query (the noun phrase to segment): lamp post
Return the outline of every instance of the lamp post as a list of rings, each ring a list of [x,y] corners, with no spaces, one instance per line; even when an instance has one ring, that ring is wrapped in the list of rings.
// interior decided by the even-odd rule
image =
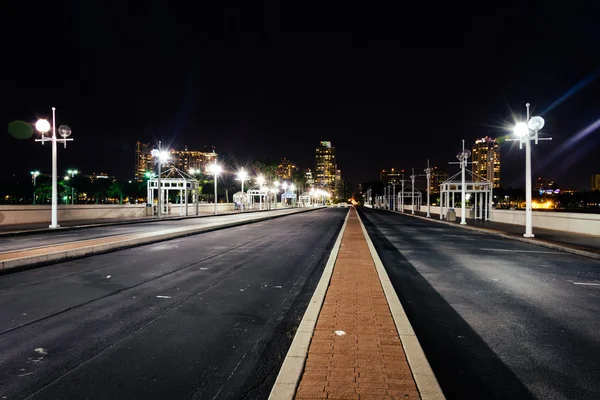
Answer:
[[[460,224],[466,224],[466,168],[471,152],[470,150],[464,148],[464,140],[462,140],[462,151],[457,154],[457,158],[461,167],[461,220]]]
[[[31,171],[31,173],[33,180],[34,191],[33,192],[33,203],[35,206],[36,202],[36,179],[40,174],[40,172],[38,171]]]
[[[241,182],[242,201],[241,203],[240,212],[243,212],[244,208],[245,197],[244,190],[244,180],[246,180],[248,176],[247,172],[242,168],[238,173],[238,178]]]
[[[263,189],[263,185],[265,181],[265,179],[262,174],[258,176],[256,181],[257,181],[259,188],[259,209],[262,210],[262,205]]]
[[[157,205],[158,211],[157,216],[159,219],[162,218],[163,198],[162,200],[163,194],[161,183],[162,163],[167,161],[169,157],[169,152],[160,150],[160,146],[161,142],[159,140],[159,149],[153,149],[151,152],[151,156],[155,158],[155,160],[158,164],[158,174],[157,178],[158,196],[158,200]]]
[[[411,180],[412,192],[412,200],[411,202],[412,204],[411,209],[412,207],[411,214],[415,214],[415,205],[414,188],[416,176],[414,173],[414,169],[413,167],[413,172],[411,176],[410,175]]]
[[[72,191],[71,198],[71,204],[74,204],[74,194],[73,181],[74,175],[78,174],[80,172],[77,170],[70,170],[70,169],[66,172],[70,175],[71,181],[70,183]]]
[[[544,126],[545,122],[543,118],[538,116],[530,117],[529,109],[530,105],[529,103],[526,104],[527,112],[527,122],[518,122],[514,128],[514,133],[517,139],[507,139],[510,141],[518,140],[520,149],[522,148],[523,143],[525,143],[526,159],[525,173],[526,193],[526,228],[523,237],[534,237],[532,230],[532,190],[531,167],[531,140],[535,140],[535,144],[538,144],[538,140],[551,140],[551,138],[539,138],[538,133]]]
[[[46,141],[50,141],[52,145],[52,194],[51,203],[52,207],[51,214],[51,223],[48,228],[57,228],[59,227],[57,215],[58,193],[57,188],[57,142],[63,143],[66,149],[66,142],[74,140],[67,137],[72,133],[70,128],[66,125],[61,125],[58,129],[59,134],[63,137],[59,140],[56,136],[56,125],[55,112],[56,108],[52,106],[52,125],[45,119],[38,120],[35,125],[36,129],[42,134],[41,139],[35,139],[36,142],[41,142],[42,146]],[[52,128],[52,137],[49,138],[44,135],[48,132]]]
[[[429,160],[427,160],[427,168],[423,171],[426,173],[427,183],[427,213],[426,217],[430,218],[431,217],[430,212],[430,184],[431,174],[432,170],[429,165]]]
[[[215,163],[211,164],[210,169],[211,172],[214,176],[214,206],[214,215],[217,215],[217,182],[218,176],[221,172],[221,166],[217,164],[215,159]]]

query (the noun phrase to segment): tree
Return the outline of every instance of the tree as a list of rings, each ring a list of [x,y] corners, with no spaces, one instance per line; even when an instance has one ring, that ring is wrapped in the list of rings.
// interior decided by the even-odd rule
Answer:
[[[341,202],[347,201],[352,198],[353,194],[353,189],[351,183],[345,180],[341,179],[335,183],[335,195],[338,201],[343,201]]]
[[[307,179],[303,171],[296,171],[292,173],[291,181],[296,185],[297,189],[297,193],[300,194],[306,191],[306,187]]]
[[[111,183],[106,192],[109,198],[114,198],[118,197],[119,199],[119,204],[122,204],[123,196],[123,189],[122,185],[118,182],[115,181]]]

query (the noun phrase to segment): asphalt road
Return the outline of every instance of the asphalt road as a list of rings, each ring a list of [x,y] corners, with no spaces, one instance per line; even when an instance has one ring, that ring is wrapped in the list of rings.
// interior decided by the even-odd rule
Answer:
[[[17,235],[0,235],[0,252],[26,249],[35,247],[66,243],[90,239],[129,234],[141,233],[166,229],[189,227],[199,227],[217,222],[227,223],[236,221],[242,218],[258,218],[270,215],[282,215],[298,211],[298,207],[269,211],[226,214],[214,216],[193,217],[181,219],[165,220],[158,220],[150,222],[134,222],[125,224],[100,226],[71,230],[43,231]]]
[[[323,269],[348,209],[324,209],[124,250],[1,276],[0,283],[0,399],[266,399]]]
[[[563,252],[385,211],[360,208],[360,214],[444,392],[448,399],[600,399],[600,262]]]

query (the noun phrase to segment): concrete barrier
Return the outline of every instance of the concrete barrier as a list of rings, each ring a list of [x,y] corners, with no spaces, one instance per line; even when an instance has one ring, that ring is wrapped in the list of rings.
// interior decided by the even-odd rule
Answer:
[[[133,218],[145,216],[145,204],[118,205],[116,204],[86,204],[84,205],[58,205],[58,220],[61,221],[112,218]],[[0,205],[0,225],[26,224],[29,223],[50,223],[51,219],[51,205]]]
[[[576,213],[553,211],[538,211],[534,210],[532,214],[533,218],[532,223],[533,228],[543,228],[569,232],[600,236],[600,214]],[[491,221],[525,226],[525,210],[492,209],[491,214]],[[432,206],[430,209],[431,214],[435,214],[439,218],[440,206]],[[454,208],[457,220],[462,217],[462,211],[460,207]],[[471,218],[473,212],[468,208],[466,218]],[[410,206],[405,207],[405,213],[411,213]],[[428,206],[422,206],[420,211],[426,211]]]

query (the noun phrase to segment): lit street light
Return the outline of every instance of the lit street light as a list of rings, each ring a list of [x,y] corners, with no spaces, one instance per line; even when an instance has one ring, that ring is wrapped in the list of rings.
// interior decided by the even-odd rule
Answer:
[[[79,173],[79,171],[77,170],[69,170],[66,172],[70,175],[71,179],[70,186],[71,184],[71,200],[72,200],[71,204],[74,204],[74,192],[72,179],[75,177],[73,176]]]
[[[57,206],[58,202],[57,179],[57,142],[64,143],[65,149],[67,141],[71,141],[74,139],[68,139],[72,132],[70,128],[66,125],[61,125],[58,129],[59,134],[63,137],[59,140],[56,135],[55,107],[52,107],[52,117],[53,121],[51,126],[47,120],[43,119],[38,120],[35,125],[36,129],[42,134],[41,139],[35,139],[36,142],[41,142],[42,146],[46,141],[50,141],[52,144],[52,194],[51,203],[52,207],[51,216],[51,223],[48,228],[56,228],[61,227],[58,225]],[[49,132],[52,127],[52,137],[49,138],[45,136],[45,133]]]
[[[527,113],[527,122],[518,122],[514,128],[514,133],[517,139],[507,139],[510,141],[519,141],[519,146],[521,149],[524,142],[525,144],[526,157],[525,178],[526,187],[525,191],[526,199],[526,228],[523,237],[534,237],[532,230],[532,190],[531,167],[531,139],[535,140],[535,144],[538,144],[538,140],[551,140],[551,138],[539,138],[538,133],[544,126],[545,121],[542,117],[536,116],[530,118],[529,113],[530,104],[526,103]]]
[[[466,224],[466,168],[468,163],[468,159],[471,155],[471,151],[464,148],[464,140],[462,140],[463,150],[457,154],[457,158],[461,167],[461,220],[460,224]]]
[[[38,171],[31,171],[31,174],[33,178],[33,184],[34,188],[33,195],[33,203],[35,206],[36,202],[36,179],[40,174],[40,172]]]
[[[244,192],[244,180],[248,179],[248,175],[246,171],[242,168],[238,173],[238,178],[241,182],[241,186],[242,200],[240,208],[241,212],[245,211],[244,210],[245,195]]]
[[[214,176],[214,200],[215,204],[214,209],[214,214],[217,215],[217,180],[218,176],[221,172],[221,166],[217,165],[215,159],[215,163],[210,165],[210,171]]]
[[[163,191],[161,185],[162,164],[168,160],[169,156],[168,151],[159,150],[161,142],[159,140],[159,149],[154,149],[151,151],[151,155],[155,160],[158,164],[158,175],[157,179],[158,195],[158,213],[157,215],[159,219],[162,218]]]
[[[427,160],[427,168],[423,171],[426,173],[427,183],[427,213],[426,217],[431,217],[430,212],[430,187],[431,187],[430,183],[432,168],[430,168],[429,164],[429,160]]]

